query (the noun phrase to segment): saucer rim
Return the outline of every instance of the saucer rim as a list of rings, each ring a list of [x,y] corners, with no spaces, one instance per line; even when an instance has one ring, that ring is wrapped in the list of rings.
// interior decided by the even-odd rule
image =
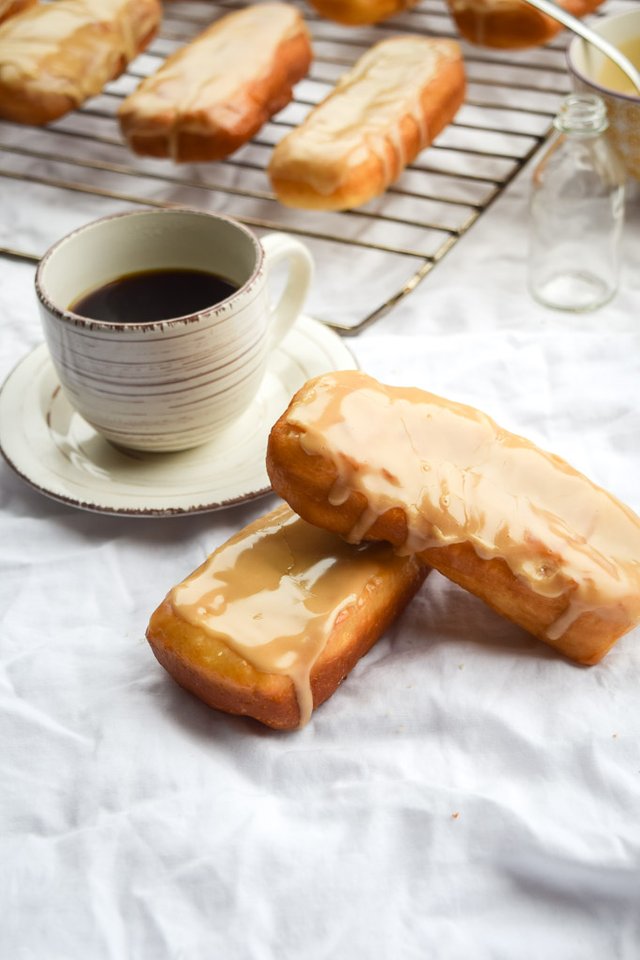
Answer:
[[[89,513],[143,519],[174,518],[216,512],[249,503],[273,493],[270,483],[254,491],[210,503],[187,506],[146,507],[109,506],[70,496],[48,489],[24,471],[6,451],[0,425],[0,454],[12,472],[36,492],[54,501]],[[358,369],[357,360],[342,338],[325,324],[302,313],[291,330],[309,339],[312,331],[326,337],[344,353],[344,363],[351,362],[351,369]],[[42,342],[33,348],[13,366],[0,386],[0,396],[21,367],[40,352],[47,352],[46,343]],[[44,362],[49,370],[53,365],[49,356]],[[286,336],[276,348],[276,353],[286,342]],[[34,385],[40,381],[41,374],[30,382]],[[335,366],[330,369],[347,369],[347,366]],[[291,357],[295,363],[295,353]]]

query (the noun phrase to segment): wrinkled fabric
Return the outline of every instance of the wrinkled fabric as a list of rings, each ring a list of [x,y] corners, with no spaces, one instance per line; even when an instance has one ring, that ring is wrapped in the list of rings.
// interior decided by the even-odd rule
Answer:
[[[51,501],[32,490],[2,463],[0,467],[0,757],[0,957],[24,960],[159,960],[163,958],[411,960],[639,960],[640,946],[640,630],[629,633],[595,668],[578,667],[508,622],[438,574],[432,574],[407,610],[301,732],[280,733],[211,710],[178,687],[154,659],[143,635],[150,614],[166,593],[224,539],[277,502],[274,497],[213,514],[172,519],[132,519],[94,515]],[[590,316],[565,316],[536,306],[525,291],[527,170],[422,284],[386,317],[348,344],[362,368],[387,383],[414,385],[482,408],[504,426],[559,454],[640,512],[640,216],[637,199],[629,205],[621,292],[613,302]],[[0,374],[3,378],[41,338],[29,265],[0,259]]]

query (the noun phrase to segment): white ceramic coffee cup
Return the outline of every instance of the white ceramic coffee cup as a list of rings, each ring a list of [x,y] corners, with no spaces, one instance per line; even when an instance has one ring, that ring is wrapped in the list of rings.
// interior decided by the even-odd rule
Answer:
[[[145,451],[172,451],[194,447],[212,438],[248,408],[262,383],[270,351],[292,326],[301,311],[312,277],[312,259],[304,244],[285,234],[270,234],[260,241],[247,227],[228,217],[189,209],[151,209],[107,217],[81,227],[54,244],[43,257],[36,272],[35,285],[46,341],[63,389],[70,403],[96,430],[118,446]],[[231,281],[238,289],[225,300],[195,313],[156,322],[109,323],[81,317],[69,308],[87,293],[130,273],[174,268],[213,272]],[[271,304],[268,282],[268,271],[283,261],[289,270],[277,303]]]

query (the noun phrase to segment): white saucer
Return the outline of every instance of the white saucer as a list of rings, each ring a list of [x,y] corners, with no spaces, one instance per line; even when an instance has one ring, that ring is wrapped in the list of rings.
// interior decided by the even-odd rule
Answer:
[[[294,392],[309,378],[334,369],[353,369],[357,363],[338,335],[317,321],[302,316],[273,353],[262,387],[250,408],[233,424],[212,441],[193,450],[168,454],[127,452],[113,447],[73,410],[62,393],[45,343],[34,350],[11,373],[0,391],[0,450],[13,470],[40,493],[77,507],[101,513],[144,516],[166,516],[211,511],[265,495],[271,489],[264,462],[269,430],[286,407]]]

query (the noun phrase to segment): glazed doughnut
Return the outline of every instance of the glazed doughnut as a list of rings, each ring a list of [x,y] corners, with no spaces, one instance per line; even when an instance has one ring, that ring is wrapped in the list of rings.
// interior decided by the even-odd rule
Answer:
[[[0,0],[0,23],[12,16],[22,12],[35,4],[38,0]]]
[[[188,44],[169,57],[156,73],[145,79],[123,103],[119,112],[121,129],[131,148],[138,154],[171,159],[177,162],[194,162],[218,160],[232,153],[251,138],[271,116],[284,107],[291,99],[293,85],[307,73],[312,59],[310,37],[302,17],[294,7],[284,3],[274,2],[251,6],[223,17]]]
[[[417,553],[423,561],[478,596],[503,615],[580,663],[593,664],[600,660],[616,640],[640,621],[640,519],[626,506],[557,457],[504,430],[479,411],[414,388],[387,387],[357,370],[328,374],[306,383],[274,426],[268,444],[267,465],[273,488],[306,520],[357,542],[364,539],[386,539],[403,553]]]
[[[522,49],[545,44],[564,28],[560,23],[522,0],[447,0],[451,14],[462,37],[477,45],[505,49]],[[601,4],[603,0],[557,0],[558,4],[570,13],[579,18],[593,11]]]
[[[187,579],[173,588],[151,617],[146,636],[158,660],[179,684],[213,707],[226,712],[252,717],[276,729],[292,729],[306,723],[315,707],[325,701],[403,609],[424,581],[429,569],[416,558],[398,558],[388,544],[370,544],[364,549],[347,544],[335,535],[308,525],[284,504],[233,536]]]
[[[145,48],[157,31],[162,13],[160,0],[57,0],[52,3],[39,3],[19,15],[6,20],[0,27],[0,117],[25,124],[42,125],[59,118],[101,91],[105,84],[119,75],[133,58]]]
[[[465,95],[465,76],[460,48],[456,41],[404,36],[381,41],[366,52],[323,102],[314,108],[299,127],[287,135],[274,149],[268,170],[273,188],[279,200],[287,206],[315,209],[346,209],[361,205],[383,192],[453,118]]]
[[[326,18],[348,26],[353,26],[377,23],[411,8],[416,4],[418,0],[309,0],[310,3],[320,15]]]

